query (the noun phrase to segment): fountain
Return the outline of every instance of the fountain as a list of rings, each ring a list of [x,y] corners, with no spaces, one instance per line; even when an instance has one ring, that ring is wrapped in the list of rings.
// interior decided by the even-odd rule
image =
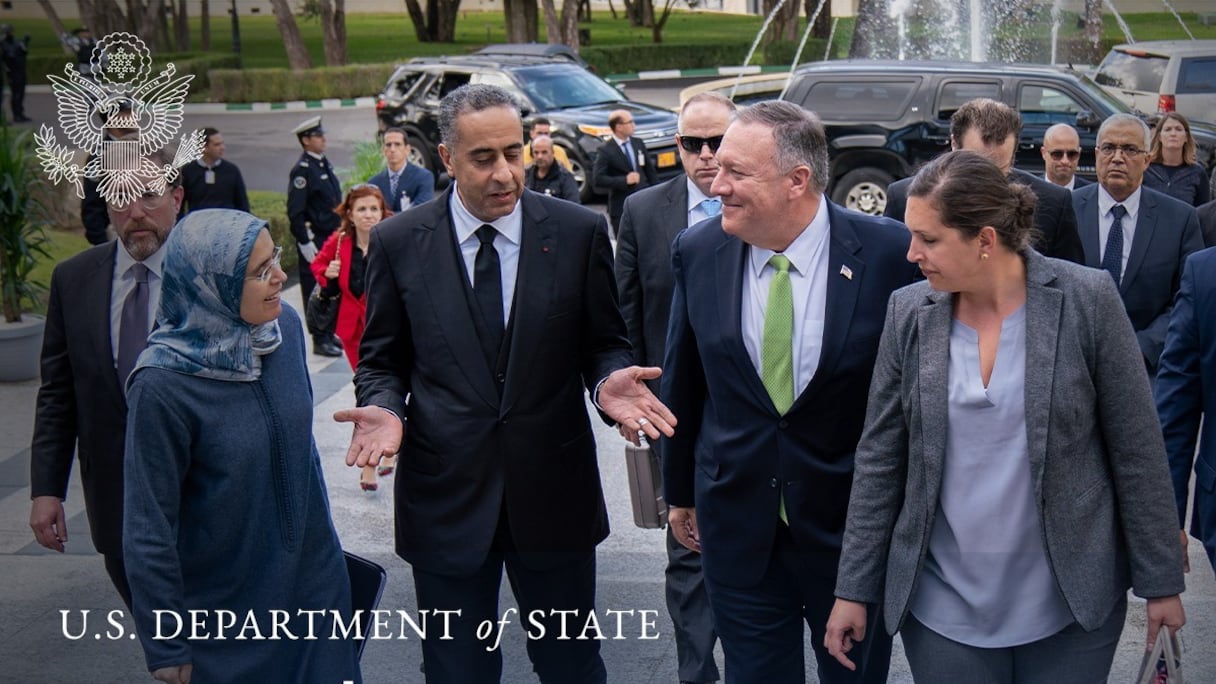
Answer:
[[[1130,44],[1135,43],[1135,40],[1128,26],[1121,15],[1114,6],[1111,0],[1104,0],[1104,4],[1115,17],[1121,29],[1125,36],[1126,42]]]
[[[745,73],[747,73],[747,68],[760,42],[777,14],[785,4],[787,0],[779,0],[770,12],[765,19],[747,53],[730,92],[729,97],[733,100],[740,81]]]
[[[1189,29],[1179,14],[1169,0],[1162,0],[1164,5],[1173,15],[1182,27],[1183,30],[1191,40],[1195,40],[1195,37]]]
[[[794,55],[790,66],[790,70],[778,99],[783,99],[788,89],[794,71],[799,62],[801,55],[816,22],[821,12],[826,0],[820,0],[807,25]],[[830,51],[831,39],[829,35],[828,48]]]
[[[982,62],[987,60],[987,37],[985,31],[983,8],[980,0],[970,0],[969,9],[970,37],[970,60],[974,62]]]

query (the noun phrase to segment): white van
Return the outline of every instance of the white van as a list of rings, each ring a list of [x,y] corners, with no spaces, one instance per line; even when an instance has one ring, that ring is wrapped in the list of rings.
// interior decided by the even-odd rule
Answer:
[[[1149,114],[1175,111],[1194,121],[1216,122],[1216,40],[1168,40],[1115,45],[1096,69],[1094,80],[1110,93],[1133,108]]]

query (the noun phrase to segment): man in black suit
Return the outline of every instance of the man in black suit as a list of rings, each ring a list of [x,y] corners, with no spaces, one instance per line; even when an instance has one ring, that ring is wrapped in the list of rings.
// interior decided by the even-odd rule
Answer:
[[[610,114],[609,123],[613,136],[603,143],[597,152],[593,167],[594,186],[608,192],[608,209],[611,225],[615,235],[619,225],[625,199],[631,194],[657,182],[657,175],[646,153],[645,142],[632,136],[635,126],[632,113],[627,110],[615,110]]]
[[[906,260],[911,233],[896,221],[854,213],[829,202],[823,192],[828,173],[827,143],[822,125],[808,112],[788,102],[771,101],[738,111],[716,154],[721,167],[710,189],[723,203],[723,215],[686,228],[671,245],[674,288],[661,394],[682,421],[675,435],[661,444],[665,497],[674,534],[685,546],[702,552],[705,581],[731,682],[803,682],[804,625],[810,627],[820,683],[885,683],[892,640],[883,630],[874,630],[854,650],[859,670],[850,673],[822,646],[834,591],[852,477],[854,452],[860,438],[871,376],[890,293],[913,281],[917,268]]]
[[[119,239],[96,246],[57,265],[52,274],[41,361],[42,384],[38,393],[31,450],[31,526],[38,544],[62,553],[69,538],[62,500],[66,499],[74,450],[79,456],[85,505],[96,550],[103,555],[107,574],[129,608],[131,599],[122,558],[123,459],[126,416],[125,381],[153,323],[160,295],[164,243],[174,223],[183,198],[179,175],[160,195],[149,192],[123,207],[108,202],[109,220]],[[172,163],[173,155],[162,151],[147,156],[159,168]]]
[[[688,100],[681,110],[676,138],[685,172],[659,185],[647,188],[626,199],[618,237],[616,273],[621,305],[637,364],[652,366],[662,365],[673,287],[670,246],[676,235],[687,227],[721,213],[721,200],[711,194],[711,185],[719,167],[715,155],[735,109],[734,103],[720,94],[707,91]],[[679,681],[684,682],[712,682],[720,678],[713,651],[717,639],[702,573],[700,554],[679,544],[668,525],[667,538],[666,598],[676,637]]]
[[[1068,124],[1060,123],[1049,127],[1045,132],[1040,151],[1045,165],[1044,179],[1071,191],[1090,184],[1092,182],[1076,175],[1082,149],[1077,131]]]
[[[246,212],[251,211],[245,183],[238,167],[230,161],[224,160],[225,144],[222,133],[213,127],[207,127],[203,129],[204,147],[202,157],[182,168],[182,183],[185,194],[183,214],[201,209],[216,208],[234,209]]]
[[[367,269],[367,318],[355,380],[358,408],[337,412],[334,419],[356,423],[346,463],[363,466],[400,451],[400,469],[395,481],[397,553],[412,565],[419,609],[462,610],[449,640],[427,639],[422,643],[427,682],[495,682],[501,675],[501,652],[475,636],[480,621],[499,621],[498,594],[504,566],[520,608],[520,617],[545,626],[545,637],[528,640],[528,653],[541,682],[605,682],[606,674],[596,640],[560,640],[559,610],[578,611],[572,622],[583,624],[595,603],[595,548],[609,530],[584,392],[589,390],[603,413],[634,431],[671,435],[675,419],[643,384],[661,371],[630,366],[632,355],[617,303],[610,245],[602,217],[577,205],[524,190],[522,126],[516,101],[505,89],[486,85],[470,85],[444,96],[440,113],[440,156],[455,185],[437,200],[388,219],[372,232]]]
[[[1201,205],[1197,209],[1204,245],[1206,247],[1211,247],[1216,246],[1216,199]]]
[[[1029,173],[1013,168],[1014,153],[1021,128],[1021,118],[1017,111],[1003,103],[985,97],[965,102],[951,117],[951,146],[953,150],[970,150],[986,156],[1005,172],[1011,181],[1029,186],[1038,198],[1035,216],[1035,227],[1039,235],[1032,246],[1044,255],[1082,263],[1084,255],[1077,232],[1077,222],[1072,208],[1070,192]],[[905,178],[890,185],[884,215],[902,221],[904,217],[907,190],[912,178]]]
[[[1132,114],[1116,114],[1107,118],[1099,128],[1096,155],[1098,183],[1073,192],[1072,198],[1084,248],[1084,265],[1109,271],[1118,287],[1141,349],[1150,378],[1154,377],[1164,345],[1171,309],[1180,284],[1187,255],[1204,248],[1195,207],[1141,185],[1149,162],[1150,129],[1142,120]]]

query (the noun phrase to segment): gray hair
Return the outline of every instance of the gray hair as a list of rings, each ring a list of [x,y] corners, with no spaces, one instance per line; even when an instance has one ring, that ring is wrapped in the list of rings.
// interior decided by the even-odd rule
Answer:
[[[1128,125],[1133,125],[1137,126],[1142,130],[1144,139],[1144,146],[1147,151],[1151,143],[1152,131],[1144,121],[1135,115],[1128,113],[1116,113],[1105,119],[1100,126],[1098,132],[1097,139],[1101,140],[1108,128],[1113,126]]]
[[[493,108],[502,107],[510,109],[519,118],[519,104],[511,93],[501,87],[483,84],[467,84],[456,89],[444,96],[440,104],[439,129],[441,142],[449,148],[453,147],[458,141],[456,122],[461,115],[479,112]]]
[[[735,102],[724,95],[716,91],[706,91],[693,96],[684,102],[679,113],[680,118],[682,120],[686,111],[692,106],[699,104],[717,104],[732,113],[736,112],[738,108]]]
[[[733,118],[738,123],[762,125],[771,129],[776,149],[774,160],[780,173],[787,173],[799,165],[807,165],[811,172],[811,187],[817,192],[823,192],[827,184],[829,170],[826,135],[822,124],[816,114],[791,103],[783,101],[764,101],[739,109]]]

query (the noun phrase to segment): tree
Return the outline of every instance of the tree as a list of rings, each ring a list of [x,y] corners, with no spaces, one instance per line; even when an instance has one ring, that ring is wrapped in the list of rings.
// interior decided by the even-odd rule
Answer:
[[[188,52],[190,49],[190,33],[187,0],[176,0],[176,11],[174,14],[174,20],[175,48],[177,52]]]
[[[43,9],[52,25],[53,30],[58,37],[68,32],[54,7],[49,0],[37,0],[39,5]]]
[[[849,53],[849,58],[870,58],[895,57],[890,47],[893,42],[890,37],[895,35],[895,28],[893,22],[887,13],[887,0],[859,0],[853,37]]]
[[[538,39],[537,12],[537,5],[535,0],[504,0],[504,7],[507,42],[512,43],[525,43],[534,42]]]
[[[578,27],[581,0],[563,0],[559,18],[555,5],[555,0],[541,0],[546,25],[547,39],[548,44],[563,44],[568,46],[576,52],[581,49]]]
[[[801,9],[796,0],[786,0],[774,17],[766,35],[765,43],[770,44],[778,42],[793,42],[798,40],[798,22]],[[765,16],[771,13],[781,0],[764,0],[763,5]]]
[[[830,36],[831,28],[831,4],[830,0],[805,0],[805,14],[808,21],[810,21],[819,5],[822,4],[819,14],[814,23],[811,34],[812,38],[826,39]]]
[[[652,0],[641,0],[651,7],[650,12],[652,23],[652,41],[657,44],[662,42],[662,32],[669,18],[672,9],[678,0],[665,0],[662,11],[658,18],[654,20],[653,11]],[[694,7],[698,4],[699,0],[687,0],[690,7]]]
[[[286,0],[270,0],[274,13],[280,34],[284,42],[290,67],[294,70],[303,70],[311,68],[311,60],[304,45],[297,23]]]
[[[1084,16],[1084,35],[1087,42],[1096,50],[1099,45],[1102,33],[1103,26],[1102,7],[1103,5],[1102,0],[1085,0],[1083,18]]]
[[[148,0],[148,3],[142,14],[142,19],[137,33],[153,53],[159,52],[160,44],[160,31],[159,21],[162,17],[164,0]],[[132,13],[129,17],[134,18],[136,14]]]
[[[404,0],[415,32],[416,39],[420,42],[454,42],[455,26],[461,0],[428,0],[425,13],[417,0]]]
[[[209,4],[209,0],[200,0],[200,47],[203,52],[209,52],[211,48],[210,17]]]
[[[345,0],[319,0],[319,15],[322,27],[323,41],[327,66],[341,66],[347,63],[347,39],[345,23]]]

